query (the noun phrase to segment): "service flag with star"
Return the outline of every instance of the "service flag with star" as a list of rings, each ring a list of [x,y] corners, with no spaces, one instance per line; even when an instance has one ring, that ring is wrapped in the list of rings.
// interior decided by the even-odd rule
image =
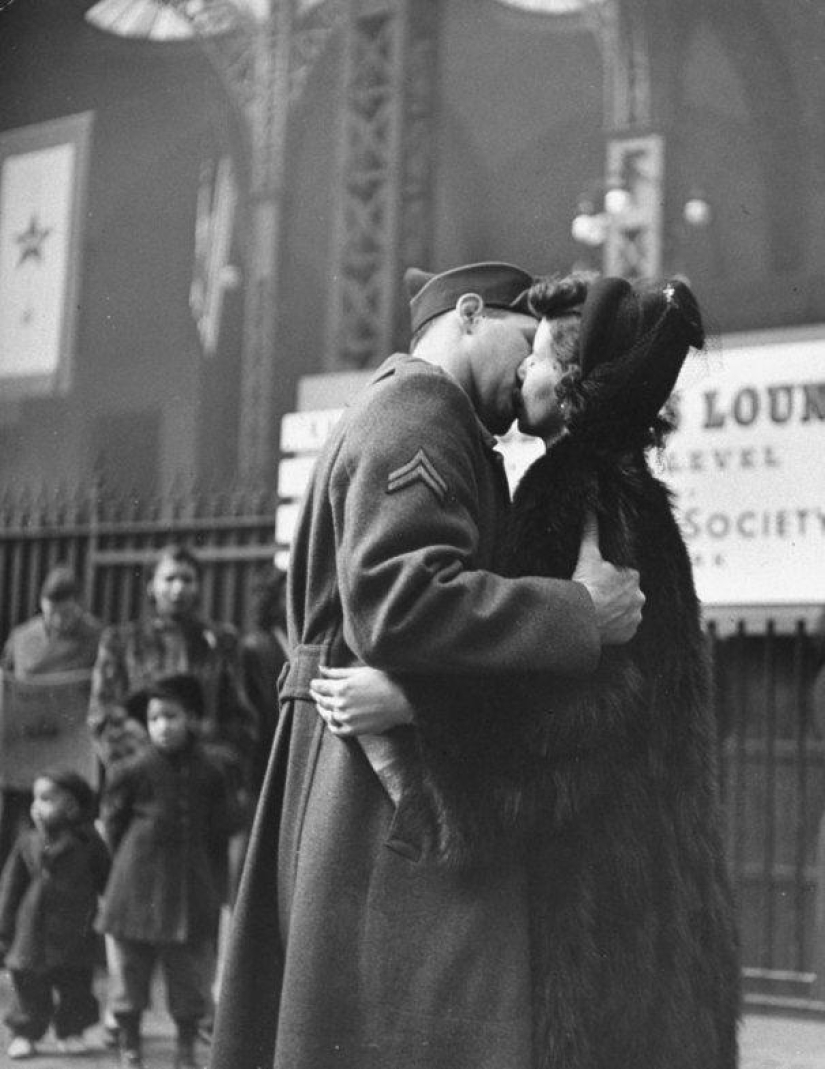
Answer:
[[[35,390],[53,385],[67,359],[71,345],[79,243],[78,182],[82,171],[84,143],[77,136],[77,124],[56,122],[8,132],[0,141],[0,383],[16,382],[24,391],[27,383]]]

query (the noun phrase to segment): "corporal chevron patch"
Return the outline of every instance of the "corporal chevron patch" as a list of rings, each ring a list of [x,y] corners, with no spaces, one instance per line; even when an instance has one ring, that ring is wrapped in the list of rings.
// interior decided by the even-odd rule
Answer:
[[[448,485],[426,453],[423,448],[418,450],[411,460],[388,475],[387,493],[397,492],[419,482],[428,487],[442,505],[447,497]]]

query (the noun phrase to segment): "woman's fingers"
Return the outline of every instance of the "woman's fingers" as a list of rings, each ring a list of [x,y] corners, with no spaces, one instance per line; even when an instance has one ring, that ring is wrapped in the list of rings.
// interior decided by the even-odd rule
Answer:
[[[343,706],[343,696],[333,690],[316,687],[313,680],[309,687],[309,691],[310,695],[315,702],[327,708],[340,710]]]
[[[329,679],[315,678],[309,681],[310,690],[314,690],[322,694],[330,696],[341,696],[344,692],[345,682],[342,680],[338,681]]]
[[[331,731],[335,734],[347,734],[349,729],[348,724],[344,722],[338,714],[341,708],[341,699],[322,693],[310,684],[309,692],[319,714],[326,722]]]

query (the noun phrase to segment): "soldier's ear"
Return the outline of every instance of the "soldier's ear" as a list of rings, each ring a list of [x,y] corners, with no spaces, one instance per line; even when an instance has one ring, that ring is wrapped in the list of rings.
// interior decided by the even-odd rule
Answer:
[[[415,297],[425,284],[433,278],[434,274],[414,267],[410,267],[405,271],[404,278],[404,283],[409,299]]]

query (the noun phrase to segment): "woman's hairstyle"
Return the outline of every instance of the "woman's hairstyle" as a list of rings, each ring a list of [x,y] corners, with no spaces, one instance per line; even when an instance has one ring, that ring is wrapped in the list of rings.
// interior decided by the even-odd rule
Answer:
[[[582,306],[587,296],[590,285],[600,277],[597,272],[582,271],[571,273],[565,276],[553,276],[537,279],[528,292],[528,305],[536,317],[552,319],[569,315],[580,315]]]
[[[538,318],[547,319],[550,325],[550,333],[556,355],[562,365],[578,364],[581,309],[587,296],[589,285],[599,277],[596,272],[573,272],[563,277],[555,276],[539,279],[531,286],[528,295],[529,308]]]

